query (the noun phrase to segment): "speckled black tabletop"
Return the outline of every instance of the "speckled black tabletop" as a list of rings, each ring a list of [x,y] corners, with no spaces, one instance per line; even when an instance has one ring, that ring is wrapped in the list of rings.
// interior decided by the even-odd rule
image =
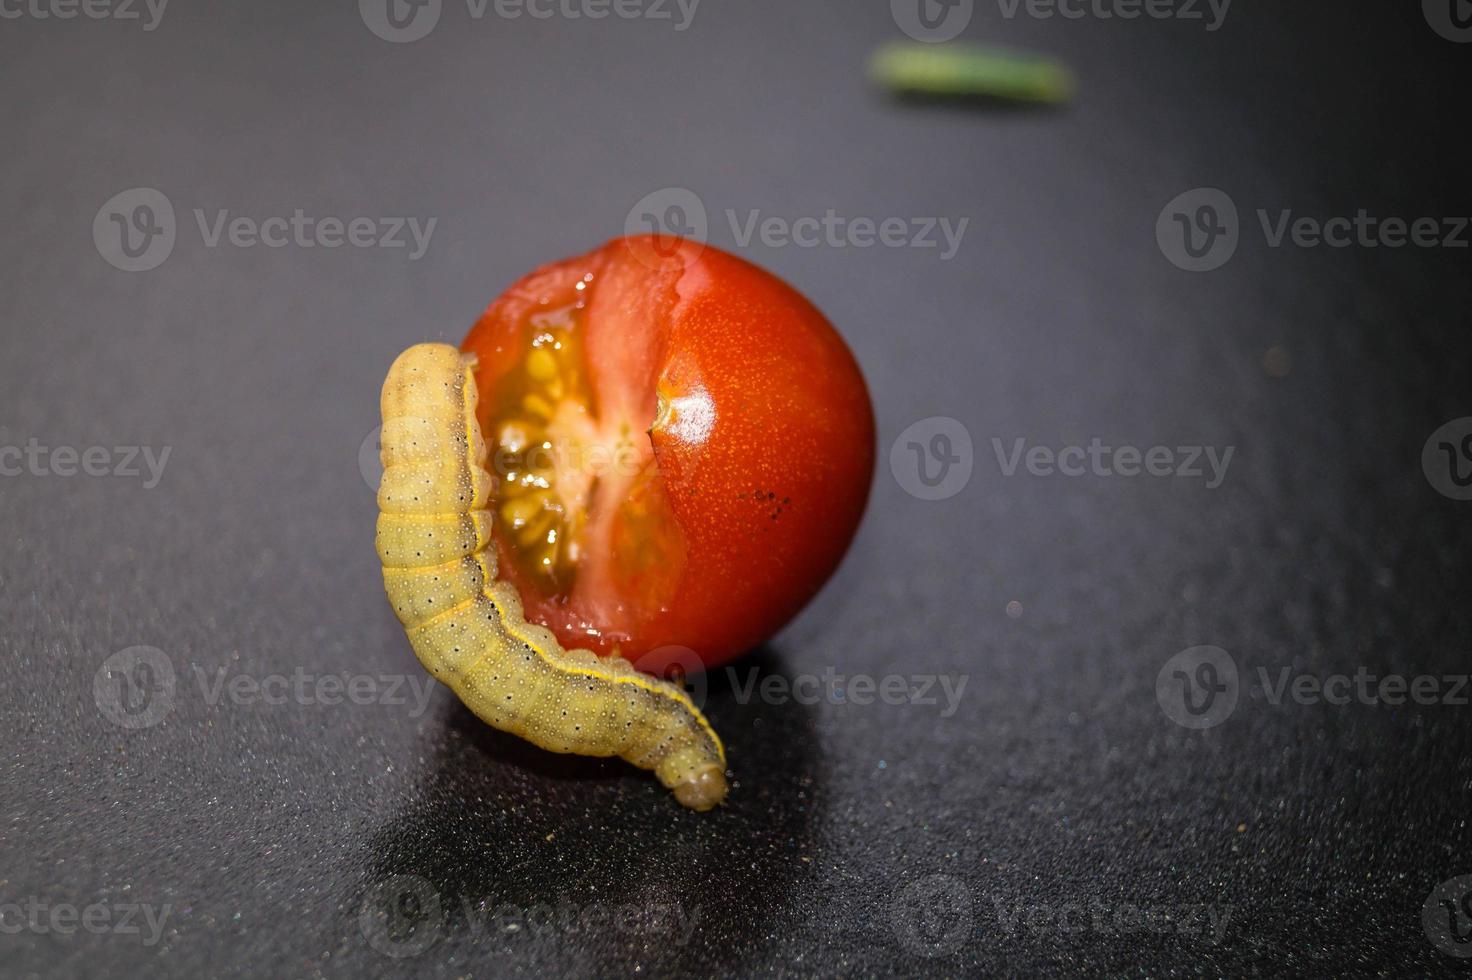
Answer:
[[[331,4],[0,0],[0,332],[0,739],[0,974],[27,977],[810,975],[1459,975],[1472,968],[1472,707],[1468,706],[1472,470],[1465,92],[1472,49],[1461,0],[1392,4],[977,0],[973,3],[599,0]],[[868,375],[880,427],[871,509],[847,560],[816,602],[765,647],[707,679],[706,708],[730,747],[731,805],[696,816],[630,766],[550,756],[486,728],[423,675],[381,593],[369,482],[379,383],[394,353],[416,340],[458,340],[483,305],[532,266],[590,248],[650,215],[676,220],[797,285],[841,328]],[[1067,108],[895,101],[865,81],[868,54],[908,30],[1041,51],[1068,62],[1080,84]]]

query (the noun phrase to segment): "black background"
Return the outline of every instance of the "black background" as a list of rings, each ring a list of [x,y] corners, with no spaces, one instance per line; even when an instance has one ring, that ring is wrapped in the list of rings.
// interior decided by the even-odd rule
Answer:
[[[655,20],[474,20],[453,0],[428,38],[392,45],[369,33],[353,4],[171,2],[155,31],[136,21],[1,19],[0,444],[171,448],[162,478],[1,477],[0,903],[170,907],[161,936],[20,928],[0,933],[0,972],[13,975],[273,976],[666,974],[1391,974],[1466,972],[1423,933],[1422,904],[1441,882],[1469,872],[1470,707],[1273,704],[1255,686],[1256,671],[1465,673],[1472,620],[1466,596],[1472,505],[1438,495],[1421,471],[1421,447],[1442,423],[1470,414],[1467,249],[1269,248],[1255,214],[1467,216],[1467,47],[1436,36],[1416,3],[1236,2],[1217,32],[1198,21],[1037,19],[981,1],[963,37],[1053,53],[1074,66],[1081,88],[1071,108],[1039,111],[894,102],[865,83],[869,51],[901,35],[885,3],[703,0],[687,30]],[[374,499],[357,465],[388,362],[413,341],[458,339],[486,302],[530,268],[617,236],[636,200],[670,185],[694,189],[710,213],[710,240],[780,274],[831,316],[866,369],[879,421],[879,464],[868,517],[840,573],[795,623],[738,667],[780,673],[942,674],[970,679],[954,716],[924,705],[740,703],[722,671],[710,680],[709,714],[728,742],[735,783],[727,809],[696,816],[631,767],[547,756],[486,729],[440,689],[422,714],[400,704],[252,703],[204,696],[200,676],[422,675],[384,598],[373,548]],[[990,440],[1236,447],[1227,479],[1002,476]],[[437,217],[427,255],[375,248],[206,248],[193,209],[242,215]],[[736,246],[725,213],[820,217],[829,207],[846,216],[971,219],[952,261],[927,248]],[[1242,245],[1222,269],[1193,275],[1167,262],[1155,240],[1156,217],[1176,194],[1201,186],[1223,188],[1242,211]],[[1156,703],[1155,676],[1174,653],[1204,643],[1230,651],[1245,679],[1233,717],[1204,733],[1176,726]],[[103,261],[89,231],[105,200],[140,185],[165,193],[177,212],[178,242],[158,269],[128,274]],[[889,471],[889,448],[902,429],[930,415],[959,419],[976,443],[971,483],[943,502],[912,498]],[[140,644],[160,649],[178,675],[169,712],[157,726],[125,730],[99,710],[93,680],[111,654]],[[1224,936],[1099,928],[1067,907],[1174,911],[1207,904],[1232,912]],[[401,903],[390,939],[434,941],[412,958],[380,953],[374,903],[412,879],[440,901],[438,918]],[[1263,365],[1274,347],[1292,356],[1286,378]]]

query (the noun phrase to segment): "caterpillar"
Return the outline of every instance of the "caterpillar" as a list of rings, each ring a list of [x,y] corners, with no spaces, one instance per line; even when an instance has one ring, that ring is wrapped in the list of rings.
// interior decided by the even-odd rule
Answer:
[[[653,773],[683,806],[703,812],[723,802],[727,793],[725,749],[708,721],[679,686],[640,672],[620,657],[601,658],[586,649],[564,650],[550,630],[524,619],[520,596],[512,584],[499,580],[488,499],[495,479],[484,467],[488,449],[476,416],[475,358],[445,344],[418,344],[401,353],[390,368],[382,390],[381,476],[376,541],[388,597],[420,662],[484,722],[553,752],[618,757]]]

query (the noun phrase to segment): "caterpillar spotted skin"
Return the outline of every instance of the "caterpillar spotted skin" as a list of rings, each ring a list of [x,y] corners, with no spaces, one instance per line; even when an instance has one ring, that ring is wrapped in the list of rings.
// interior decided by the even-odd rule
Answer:
[[[392,364],[382,391],[381,477],[376,543],[388,597],[421,664],[483,721],[553,752],[618,757],[654,773],[682,805],[703,812],[723,802],[727,792],[725,751],[712,727],[681,687],[642,673],[620,657],[601,658],[586,649],[564,650],[549,629],[525,621],[520,596],[511,584],[499,580],[488,502],[494,479],[484,466],[488,450],[476,417],[475,359],[446,344],[422,344],[409,348]]]

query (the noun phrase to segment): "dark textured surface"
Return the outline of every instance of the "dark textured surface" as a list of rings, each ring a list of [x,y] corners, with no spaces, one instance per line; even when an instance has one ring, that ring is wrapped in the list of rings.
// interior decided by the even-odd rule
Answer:
[[[1235,6],[1218,32],[1185,22],[1009,19],[983,2],[965,36],[1052,51],[1076,67],[1082,90],[1072,109],[1035,113],[891,103],[863,85],[866,53],[899,34],[884,3],[704,2],[687,31],[648,21],[474,21],[454,2],[427,39],[391,45],[371,35],[350,3],[175,3],[153,32],[119,21],[0,20],[4,178],[0,185],[0,444],[172,447],[162,478],[0,477],[0,711],[0,903],[169,909],[160,934],[33,927],[5,912],[0,973],[24,976],[808,974],[1422,975],[1467,970],[1423,933],[1422,903],[1439,883],[1469,871],[1472,708],[1276,705],[1248,690],[1231,719],[1203,733],[1175,726],[1156,703],[1156,672],[1182,648],[1216,644],[1247,671],[1454,673],[1467,670],[1472,505],[1436,494],[1418,463],[1425,439],[1445,421],[1470,414],[1467,250],[1267,248],[1251,213],[1468,215],[1464,96],[1472,50],[1434,35],[1414,4],[1257,3]],[[711,816],[682,813],[651,778],[624,767],[548,757],[483,728],[440,689],[422,713],[402,704],[257,703],[205,695],[200,679],[310,674],[422,677],[383,597],[371,541],[375,505],[356,464],[389,359],[412,341],[459,338],[483,304],[530,267],[618,235],[635,200],[669,184],[700,192],[718,245],[735,248],[723,214],[971,217],[957,258],[905,248],[739,248],[807,293],[846,334],[869,378],[880,423],[880,466],[868,519],[843,569],[813,606],[742,669],[969,675],[960,706],[741,703],[720,674],[708,701],[736,773],[730,807]],[[990,440],[1236,446],[1220,489],[1189,480],[1001,476]],[[438,217],[429,252],[204,247],[192,212]],[[1167,200],[1198,185],[1230,192],[1247,222],[1236,258],[1209,275],[1178,271],[1156,248],[1155,220]],[[976,472],[964,492],[938,503],[907,496],[883,462],[901,429],[936,414],[960,419],[976,441]],[[129,275],[99,258],[89,228],[104,200],[135,185],[160,189],[178,211],[179,242],[160,268]],[[170,710],[158,725],[129,731],[99,710],[93,679],[109,655],[139,644],[161,649],[178,675]],[[1099,928],[1088,909],[1206,907],[1232,912],[1221,938]],[[437,895],[442,914],[398,906],[429,948],[398,960],[374,949],[373,901],[407,882]],[[1292,355],[1286,378],[1263,369],[1271,347]],[[1086,909],[1064,923],[1027,908]]]

